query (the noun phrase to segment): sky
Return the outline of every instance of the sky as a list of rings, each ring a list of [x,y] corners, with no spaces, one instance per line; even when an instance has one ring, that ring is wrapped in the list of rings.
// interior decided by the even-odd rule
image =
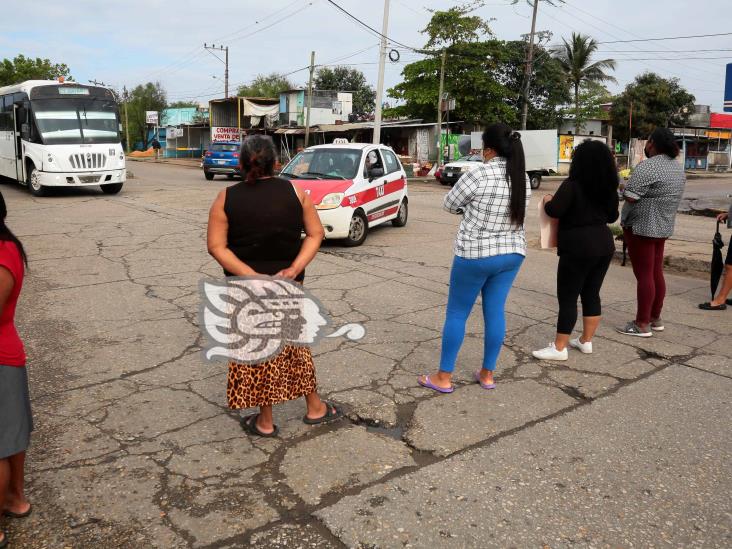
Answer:
[[[202,47],[204,43],[229,46],[231,93],[261,73],[287,73],[295,85],[306,85],[311,51],[316,51],[316,65],[348,64],[363,71],[370,83],[376,88],[379,37],[343,15],[326,0],[218,0],[207,2],[184,0],[128,0],[124,2],[105,0],[26,0],[3,12],[3,29],[0,33],[0,58],[11,58],[20,53],[68,64],[76,81],[85,83],[93,78],[119,89],[158,80],[167,92],[169,102],[184,100],[204,103],[223,95],[224,63]],[[702,38],[633,42],[627,40],[684,36],[731,32],[728,0],[568,0],[553,7],[545,0],[540,1],[536,30],[552,32],[551,44],[557,44],[575,32],[587,33],[601,43],[597,59],[613,58],[618,62],[614,75],[619,82],[608,86],[613,93],[621,90],[639,74],[651,70],[665,77],[678,77],[682,85],[695,95],[697,104],[711,105],[713,111],[722,112],[725,63],[732,62],[732,35]],[[423,30],[431,16],[427,9],[446,9],[459,3],[454,0],[392,0],[387,36],[408,47],[422,47],[426,41]],[[487,19],[498,39],[514,40],[531,30],[531,8],[525,0],[487,0],[475,13]],[[336,0],[343,8],[380,32],[383,14],[383,0]],[[399,82],[404,65],[420,56],[392,43],[400,52],[399,62],[386,62],[385,89]]]

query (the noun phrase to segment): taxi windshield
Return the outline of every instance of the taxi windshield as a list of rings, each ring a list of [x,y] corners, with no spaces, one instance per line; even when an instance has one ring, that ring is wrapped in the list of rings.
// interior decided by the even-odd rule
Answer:
[[[328,148],[308,150],[298,153],[282,171],[281,175],[304,179],[352,179],[356,177],[360,162],[362,153],[361,149]]]

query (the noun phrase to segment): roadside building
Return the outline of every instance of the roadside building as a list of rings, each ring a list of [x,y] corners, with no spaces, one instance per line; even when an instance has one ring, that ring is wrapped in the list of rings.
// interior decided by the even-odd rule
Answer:
[[[233,97],[211,100],[209,104],[210,141],[239,141],[245,135],[251,133],[267,133],[272,131],[277,125],[279,114],[279,100],[275,98],[247,97]]]
[[[574,115],[568,114],[562,121],[558,129],[558,172],[563,175],[568,173],[574,149],[585,140],[598,140],[604,142],[615,151],[619,165],[627,164],[627,147],[617,147],[613,137],[613,129],[610,117],[612,103],[600,104],[601,114],[583,121],[580,128],[576,127]]]
[[[310,108],[310,126],[348,122],[353,109],[352,92],[347,92],[324,90],[312,90],[312,98]],[[293,89],[281,93],[279,100],[279,121],[281,126],[304,126],[306,122],[306,113],[309,101],[307,91],[303,89]]]
[[[732,141],[732,114],[718,113],[711,112],[711,108],[706,105],[696,105],[685,126],[671,128],[676,136],[682,151],[682,157],[685,169],[690,170],[719,171],[726,171],[730,169],[732,153],[731,145]]]

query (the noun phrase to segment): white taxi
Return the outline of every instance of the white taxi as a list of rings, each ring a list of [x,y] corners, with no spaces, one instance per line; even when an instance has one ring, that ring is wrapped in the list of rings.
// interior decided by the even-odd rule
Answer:
[[[341,239],[346,246],[358,246],[364,242],[370,228],[391,221],[395,227],[405,227],[408,217],[408,198],[406,174],[398,158],[390,148],[382,145],[350,143],[312,146],[299,153],[285,166],[280,175],[289,179],[310,196],[317,209],[328,239]]]

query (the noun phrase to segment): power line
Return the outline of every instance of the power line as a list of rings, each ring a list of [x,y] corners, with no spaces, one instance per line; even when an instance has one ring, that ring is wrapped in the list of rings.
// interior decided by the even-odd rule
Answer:
[[[383,34],[366,23],[343,8],[333,0],[326,0],[326,1],[348,17],[353,20],[379,37],[384,38],[388,41],[398,45],[404,48],[414,51],[424,51],[407,45],[406,45],[391,38]]]
[[[239,34],[257,26],[263,22],[268,20],[280,13],[284,12],[288,10],[295,5],[300,3],[302,0],[295,0],[286,6],[271,13],[257,20],[252,24],[244,27],[238,30],[228,34],[219,37],[214,40],[221,42],[224,41],[229,41],[235,38]]]
[[[607,44],[622,43],[639,42],[658,41],[673,40],[684,39],[703,38],[723,36],[728,36],[732,35],[732,32],[728,32],[726,33],[719,33],[698,35],[676,36],[667,37],[645,38],[634,39],[630,40],[626,40],[604,41],[598,42],[598,44]]]
[[[306,5],[299,9],[289,14],[284,16],[272,23],[268,25],[245,35],[234,38],[229,40],[229,42],[238,41],[248,38],[254,35],[269,29],[277,25],[286,20],[287,20],[304,11],[314,4],[312,1]]]
[[[159,76],[168,75],[183,69],[191,65],[193,61],[206,55],[199,47],[196,47],[184,54],[179,59],[168,64],[159,69],[154,70],[144,74],[141,79],[145,80],[151,76],[155,75]],[[263,17],[252,25],[247,26],[234,32],[222,36],[226,37],[235,36],[248,29],[256,26],[260,23],[270,19],[275,16],[286,11],[296,4],[300,3],[300,0],[296,0],[283,8],[278,9]],[[307,5],[284,17],[272,24],[241,37],[234,38],[234,41],[246,38],[260,32],[264,31],[281,22],[290,18],[311,6],[313,2],[309,2]],[[220,42],[221,36],[213,41]]]
[[[732,61],[732,56],[724,56],[720,57],[665,57],[667,58],[659,57],[633,58],[621,58],[617,60],[621,61],[666,61],[689,60],[713,60],[726,59]]]
[[[628,35],[632,36],[636,38],[644,38],[643,36],[639,35],[617,25],[612,22],[607,21],[594,14],[587,11],[573,4],[568,3],[577,10],[605,24],[615,28],[619,30]],[[691,67],[690,65],[682,64],[684,66],[705,72],[703,69],[699,69],[695,67]],[[712,66],[718,66],[714,64],[707,61],[703,61]],[[660,44],[665,49],[671,51],[666,45]]]
[[[679,50],[664,49],[662,50],[640,50],[636,49],[632,50],[608,50],[609,52],[616,53],[692,53],[715,52],[732,51],[732,48],[711,48],[709,49],[701,49]],[[597,50],[598,53],[602,53],[602,50]]]
[[[575,27],[566,23],[559,19],[544,11],[543,14],[571,30],[575,30]],[[574,17],[597,29],[606,34],[612,36],[612,34],[582,19],[575,14]],[[708,83],[713,83],[709,80],[687,75],[685,78],[696,80]],[[645,63],[644,64],[650,71],[656,71],[659,69]],[[680,77],[681,75],[672,71],[667,70],[664,72]],[[705,72],[711,72],[695,67],[689,67],[698,71]],[[612,48],[609,48],[613,53],[616,51]],[[560,47],[564,45],[557,45]]]

